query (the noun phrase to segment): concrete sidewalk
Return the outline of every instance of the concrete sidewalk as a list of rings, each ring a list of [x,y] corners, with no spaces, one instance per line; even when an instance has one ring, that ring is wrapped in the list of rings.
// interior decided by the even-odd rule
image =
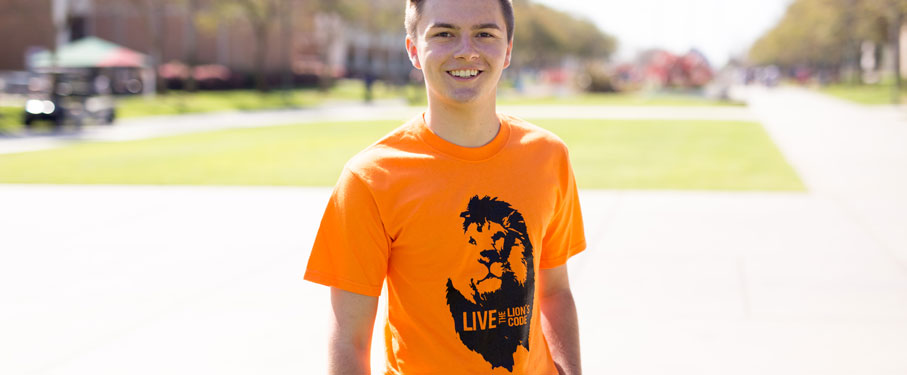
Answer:
[[[330,191],[326,188],[76,187],[0,185],[0,225],[4,230],[0,267],[0,374],[175,374],[324,373],[328,290],[300,279],[320,216]],[[907,371],[907,322],[907,276],[832,198],[802,193],[757,193],[582,191],[590,249],[569,262],[581,319],[585,371],[590,374],[901,374]],[[373,351],[374,368],[381,368],[381,330],[376,329]]]
[[[907,169],[907,123],[898,112],[853,106],[803,90],[750,91],[751,108],[810,187],[808,193],[639,191],[581,191],[589,249],[571,260],[569,267],[581,321],[584,369],[587,374],[716,375],[741,374],[904,375],[907,365],[907,269],[904,264],[907,211],[904,174]],[[82,186],[0,185],[0,374],[324,374],[328,289],[302,281],[301,277],[329,188]],[[376,375],[383,361],[380,325],[376,330],[372,358]]]
[[[811,192],[834,199],[841,209],[850,213],[858,220],[855,224],[869,233],[874,244],[896,258],[900,265],[907,271],[907,110],[891,106],[865,106],[795,88],[784,88],[770,91],[755,89],[750,96],[750,105],[777,144],[804,181]]]

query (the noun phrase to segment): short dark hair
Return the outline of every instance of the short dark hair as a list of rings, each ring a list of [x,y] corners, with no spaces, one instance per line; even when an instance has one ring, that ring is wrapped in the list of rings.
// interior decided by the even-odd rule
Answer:
[[[416,31],[417,25],[422,14],[422,9],[426,0],[406,0],[407,4],[404,23],[407,34],[411,37],[416,38]],[[513,37],[514,27],[514,16],[512,0],[498,0],[506,26],[508,41],[511,41]]]

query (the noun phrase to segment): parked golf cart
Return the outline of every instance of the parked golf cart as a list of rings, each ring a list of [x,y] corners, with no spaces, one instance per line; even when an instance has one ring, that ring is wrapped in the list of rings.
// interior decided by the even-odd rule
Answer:
[[[64,72],[47,73],[36,75],[33,79],[37,81],[29,87],[35,90],[30,91],[24,109],[24,124],[30,128],[37,121],[49,121],[58,129],[65,124],[70,123],[80,126],[86,124],[111,124],[116,116],[115,102],[109,92],[108,85],[104,84],[106,77],[93,75],[88,71],[68,71]]]
[[[43,51],[32,54],[27,58],[29,71],[34,74],[34,85],[30,81],[28,100],[24,109],[24,122],[29,127],[37,121],[44,120],[52,122],[56,128],[72,123],[78,126],[89,123],[100,124],[111,124],[117,116],[113,94],[138,94],[146,88],[142,83],[153,81],[154,73],[151,69],[148,56],[96,37],[84,37],[61,46],[55,51]]]

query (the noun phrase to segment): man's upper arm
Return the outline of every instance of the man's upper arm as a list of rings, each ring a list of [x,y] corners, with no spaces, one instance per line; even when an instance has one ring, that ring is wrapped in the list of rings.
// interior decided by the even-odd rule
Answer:
[[[331,294],[333,334],[332,340],[341,340],[358,348],[367,348],[370,343],[378,304],[378,298],[355,293],[332,287]]]
[[[564,264],[553,268],[540,269],[539,274],[539,278],[540,296],[543,298],[547,296],[557,295],[563,292],[569,292],[570,288],[567,269],[567,265]]]
[[[357,374],[362,375],[370,373],[370,349],[371,339],[377,307],[378,298],[359,294],[332,287],[331,292],[332,315],[331,326],[331,335],[329,343],[329,375],[340,375]]]

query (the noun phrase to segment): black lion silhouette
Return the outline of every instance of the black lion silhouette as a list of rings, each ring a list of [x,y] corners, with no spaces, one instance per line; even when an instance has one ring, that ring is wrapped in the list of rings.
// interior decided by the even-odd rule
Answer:
[[[535,284],[533,262],[533,249],[522,214],[506,202],[486,196],[480,199],[477,195],[470,199],[466,211],[462,212],[464,234],[468,243],[476,249],[477,261],[489,271],[481,280],[469,279],[468,288],[458,287],[449,277],[446,287],[447,302],[455,324],[455,329],[460,339],[467,348],[478,353],[495,368],[500,367],[513,371],[514,361],[513,356],[520,344],[529,351],[529,336]]]

